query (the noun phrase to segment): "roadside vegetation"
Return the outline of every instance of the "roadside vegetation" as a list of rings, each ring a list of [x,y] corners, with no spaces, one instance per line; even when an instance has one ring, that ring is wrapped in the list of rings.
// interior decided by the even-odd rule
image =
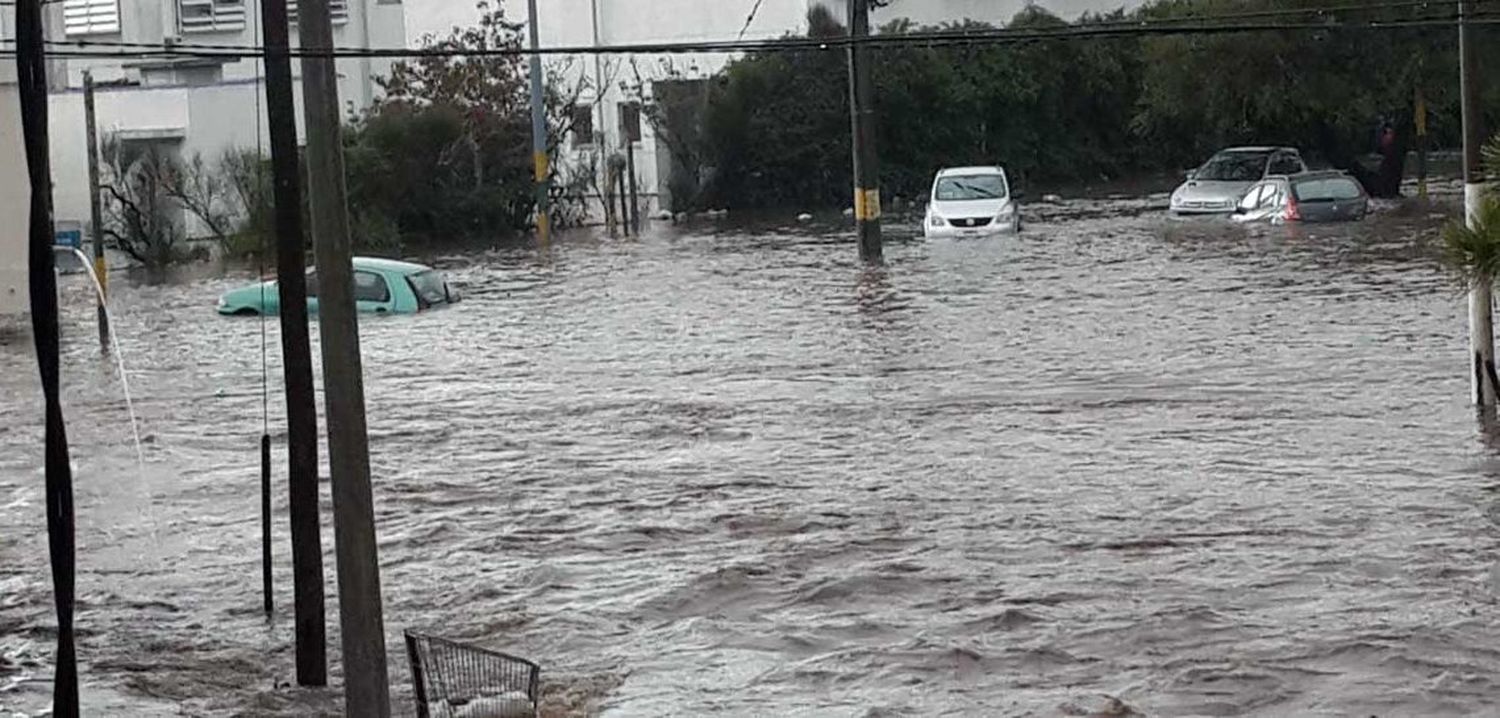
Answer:
[[[1024,180],[1041,183],[1087,183],[1187,169],[1228,144],[1272,144],[1298,147],[1314,162],[1350,171],[1378,198],[1397,194],[1407,152],[1415,143],[1415,101],[1419,91],[1427,101],[1430,146],[1451,148],[1460,145],[1456,32],[1446,25],[1434,27],[1239,32],[1226,34],[1095,38],[979,46],[893,47],[878,49],[874,65],[882,187],[888,197],[919,197],[941,166],[1000,162]],[[683,171],[698,184],[674,195],[688,200],[681,209],[713,207],[843,206],[850,186],[849,154],[848,133],[847,78],[842,51],[752,53],[703,84],[706,109],[700,125],[666,121],[657,132],[694,139],[698,165]],[[1102,28],[1121,23],[1328,6],[1320,0],[1158,0],[1134,11],[1085,16],[1071,24],[1034,7],[1022,11],[1006,27],[1035,29]],[[1500,32],[1490,25],[1474,28],[1483,68],[1500,68]],[[1483,90],[1487,127],[1500,125],[1500,77],[1490,72]],[[1359,11],[1358,18],[1398,21],[1432,9],[1381,6]],[[810,36],[839,36],[845,32],[835,17],[816,9],[810,19]],[[907,33],[925,29],[902,23],[884,27],[883,34]],[[942,28],[949,31],[991,29],[974,23]],[[672,116],[669,107],[648,114],[659,120]],[[1325,16],[1310,12],[1298,22],[1318,22]],[[1381,160],[1361,161],[1384,148]]]
[[[1445,265],[1465,290],[1482,286],[1491,286],[1500,275],[1500,133],[1484,147],[1484,164],[1489,181],[1471,226],[1464,216],[1451,220],[1444,228],[1442,236],[1442,258]]]

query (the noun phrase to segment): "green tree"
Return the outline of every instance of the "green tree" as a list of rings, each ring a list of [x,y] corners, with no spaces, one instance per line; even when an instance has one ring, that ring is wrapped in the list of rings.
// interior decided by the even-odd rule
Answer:
[[[354,122],[345,132],[346,160],[353,223],[390,243],[395,233],[412,242],[426,243],[509,234],[529,228],[534,212],[529,86],[526,64],[520,55],[432,54],[397,62],[383,83],[384,97]],[[477,26],[454,29],[446,39],[428,38],[424,46],[436,50],[521,50],[523,24],[508,21],[502,6],[480,2],[481,17]],[[559,139],[570,133],[580,84],[563,93],[565,68],[551,71],[546,99],[551,153],[555,158]],[[553,180],[557,177],[557,162],[553,162]]]

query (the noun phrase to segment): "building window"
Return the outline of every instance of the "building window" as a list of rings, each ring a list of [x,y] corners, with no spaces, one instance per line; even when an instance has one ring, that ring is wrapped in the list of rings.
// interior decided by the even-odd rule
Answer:
[[[594,133],[593,110],[592,105],[584,104],[574,105],[572,119],[572,143],[574,147],[592,146],[595,142]]]
[[[337,25],[347,23],[348,19],[348,5],[347,0],[329,0],[330,13],[333,24]],[[297,10],[297,0],[287,0],[287,7],[289,22],[296,23],[298,19]]]
[[[619,107],[621,132],[628,142],[641,142],[641,107],[639,103],[633,102],[621,103]]]
[[[229,31],[242,30],[246,24],[246,8],[243,0],[178,0],[180,29],[183,33]]]
[[[120,32],[120,20],[117,0],[64,0],[64,32],[68,36],[116,33]]]

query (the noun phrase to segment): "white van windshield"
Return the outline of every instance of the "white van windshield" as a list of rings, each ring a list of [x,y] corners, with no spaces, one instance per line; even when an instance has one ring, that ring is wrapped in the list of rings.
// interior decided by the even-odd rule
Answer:
[[[968,176],[951,176],[940,178],[934,195],[937,201],[958,201],[1000,199],[1008,196],[1003,176],[998,175],[972,175]]]

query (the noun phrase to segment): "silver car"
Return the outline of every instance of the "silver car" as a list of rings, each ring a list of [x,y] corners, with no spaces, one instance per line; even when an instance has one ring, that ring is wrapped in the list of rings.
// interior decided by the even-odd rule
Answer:
[[[1223,150],[1215,154],[1199,168],[1188,173],[1187,180],[1172,193],[1170,207],[1173,214],[1228,214],[1234,211],[1240,200],[1253,185],[1272,175],[1292,175],[1304,172],[1308,169],[1296,149],[1272,147],[1237,147]]]
[[[1362,185],[1343,171],[1321,171],[1285,177],[1269,177],[1251,187],[1236,208],[1233,219],[1238,222],[1267,222],[1275,224],[1290,222],[1323,222],[1358,221],[1368,213],[1369,199]]]

